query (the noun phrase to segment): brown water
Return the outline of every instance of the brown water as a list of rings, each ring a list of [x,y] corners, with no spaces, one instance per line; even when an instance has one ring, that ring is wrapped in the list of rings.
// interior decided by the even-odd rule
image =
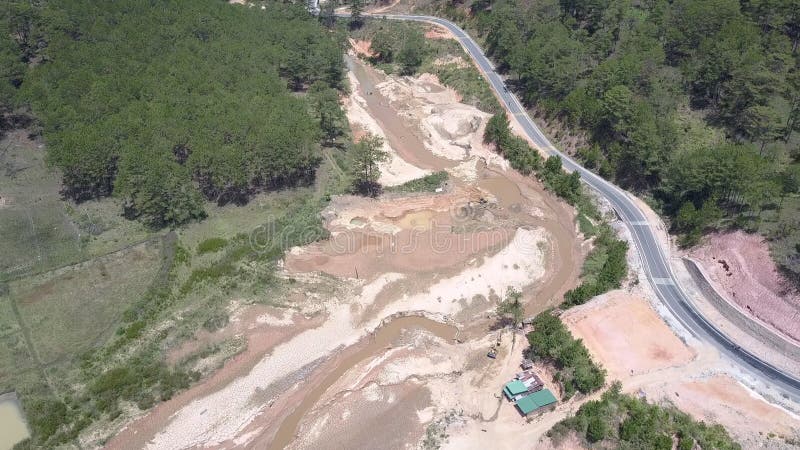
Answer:
[[[482,179],[478,183],[479,187],[493,194],[502,206],[508,208],[512,208],[515,206],[521,206],[526,200],[523,196],[519,186],[507,178],[499,175]]]
[[[443,339],[451,340],[456,338],[457,331],[456,327],[418,316],[399,317],[381,327],[362,341],[363,345],[355,352],[342,359],[325,377],[320,384],[311,390],[293,412],[283,420],[274,438],[269,447],[271,449],[282,449],[294,440],[298,425],[304,416],[318,401],[327,390],[332,385],[349,370],[363,360],[374,357],[382,353],[400,336],[403,331],[413,329],[427,331]]]
[[[418,133],[418,126],[406,124],[406,119],[399,115],[395,109],[391,107],[390,100],[382,95],[375,86],[386,80],[385,75],[351,56],[347,55],[346,60],[348,68],[356,77],[359,83],[358,91],[367,103],[367,109],[382,129],[386,137],[387,142],[407,162],[422,169],[439,170],[455,166],[457,162],[436,156],[425,148],[423,139]]]
[[[8,394],[0,395],[0,450],[8,450],[12,449],[14,445],[24,440],[30,436],[27,426],[18,403],[16,395],[12,393]]]
[[[540,183],[513,170],[503,172],[486,168],[485,177],[478,181],[478,186],[495,196],[502,207],[522,224],[544,228],[550,236],[546,275],[539,283],[525,290],[526,297],[533,300],[526,304],[526,314],[535,314],[550,306],[555,306],[566,291],[576,285],[580,272],[582,256],[574,226],[574,210],[552,194],[544,190]],[[435,156],[427,149],[411,127],[404,124],[403,119],[385,98],[373,87],[386,79],[386,75],[355,58],[347,56],[347,64],[359,83],[359,91],[366,101],[369,114],[377,121],[386,134],[388,142],[404,160],[420,168],[440,170],[454,166],[455,162]],[[525,206],[533,206],[544,210],[544,218],[535,217],[526,212]],[[453,176],[450,181],[456,186],[464,186],[465,182]]]

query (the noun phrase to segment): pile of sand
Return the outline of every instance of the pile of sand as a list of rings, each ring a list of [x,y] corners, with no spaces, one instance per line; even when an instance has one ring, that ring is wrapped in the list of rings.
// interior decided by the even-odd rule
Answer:
[[[800,340],[800,296],[780,273],[770,255],[767,244],[761,236],[738,231],[731,233],[718,233],[709,236],[702,245],[689,252],[689,256],[700,262],[713,283],[731,300],[737,304],[744,310],[796,341]]]

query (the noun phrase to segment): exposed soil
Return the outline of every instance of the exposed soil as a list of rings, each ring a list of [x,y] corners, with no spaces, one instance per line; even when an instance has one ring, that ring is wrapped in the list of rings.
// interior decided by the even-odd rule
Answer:
[[[781,275],[770,255],[768,247],[761,236],[738,231],[731,233],[719,233],[708,236],[702,245],[690,251],[689,256],[702,263],[706,273],[710,276],[711,280],[728,299],[736,303],[744,310],[796,341],[800,342],[800,296]]]
[[[611,379],[618,379],[650,372],[654,370],[686,364],[694,358],[694,354],[665,324],[640,293],[617,290],[603,295],[584,305],[567,310],[561,317],[564,322],[576,336],[581,337],[586,345],[608,371]]]
[[[610,378],[622,381],[624,390],[638,395],[645,395],[650,402],[669,402],[698,419],[721,424],[746,448],[762,444],[767,433],[772,432],[791,437],[797,435],[797,419],[782,409],[769,403],[746,388],[724,373],[727,366],[710,347],[702,346],[694,350],[688,348],[660,318],[637,289],[632,292],[617,290],[596,298],[584,305],[566,311],[561,317],[576,337],[581,338],[591,353],[609,372]]]
[[[183,408],[190,407],[196,399],[204,397],[230,384],[237,378],[249,372],[253,366],[278,345],[307,330],[320,325],[324,320],[323,316],[308,318],[294,314],[290,323],[283,326],[276,326],[263,320],[259,323],[260,314],[254,316],[254,312],[261,312],[262,306],[245,307],[243,314],[248,318],[230,328],[238,328],[244,331],[247,342],[247,349],[230,360],[210,377],[188,390],[157,406],[140,419],[125,428],[106,445],[106,449],[141,449],[162,429],[171,421],[174,414]],[[202,415],[206,412],[202,408],[194,411],[198,415]],[[175,354],[173,359],[181,355]],[[176,353],[187,351],[183,349]]]
[[[677,380],[659,385],[652,385],[643,390],[651,401],[665,401],[670,403],[699,420],[721,424],[746,448],[797,448],[787,444],[784,438],[796,439],[798,435],[798,418],[790,415],[783,410],[770,404],[741,385],[734,379],[726,375],[714,375],[705,378],[701,377]]]

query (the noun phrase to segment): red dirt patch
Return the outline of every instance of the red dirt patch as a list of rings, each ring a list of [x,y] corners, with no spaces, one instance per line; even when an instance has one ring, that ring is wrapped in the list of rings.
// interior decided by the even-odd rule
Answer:
[[[359,40],[349,39],[351,46],[356,53],[360,56],[364,56],[369,58],[375,56],[375,54],[371,48],[371,41],[367,40]]]
[[[251,328],[247,325],[247,349],[227,362],[224,367],[216,371],[207,379],[167,401],[158,405],[146,414],[122,430],[106,445],[105,449],[119,449],[144,448],[146,443],[159,431],[163,429],[175,413],[196,399],[206,396],[228,385],[235,379],[249,372],[267,353],[280,344],[307,330],[320,325],[326,318],[322,315],[308,319],[295,313],[292,318],[293,324],[286,326],[277,326],[265,324]],[[241,321],[250,325],[259,321],[249,311]],[[236,323],[233,328],[242,327]]]
[[[710,235],[702,245],[690,251],[688,255],[700,262],[713,283],[730,299],[746,311],[793,339],[800,342],[800,296],[794,291],[789,283],[780,273],[770,255],[767,244],[761,236],[738,231],[733,233],[719,233]]]
[[[576,336],[582,339],[589,350],[608,370],[612,378],[623,379],[629,376],[685,364],[694,358],[693,353],[666,325],[640,294],[627,292],[622,290],[615,290],[601,296],[584,305],[570,309],[562,315],[562,320]]]
[[[434,26],[429,28],[424,34],[424,37],[428,39],[453,39],[453,34],[443,28]]]

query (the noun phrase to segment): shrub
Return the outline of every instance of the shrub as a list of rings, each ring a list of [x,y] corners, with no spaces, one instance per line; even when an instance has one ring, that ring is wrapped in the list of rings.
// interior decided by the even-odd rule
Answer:
[[[432,192],[439,188],[448,180],[449,176],[446,171],[439,171],[407,182],[401,185],[388,188],[385,191],[394,192]]]
[[[228,243],[227,239],[216,237],[207,239],[198,244],[197,250],[197,254],[200,255],[208,253],[214,253],[219,251],[225,247]]]
[[[569,331],[557,317],[551,315],[550,311],[545,311],[537,316],[533,322],[534,330],[527,336],[530,346],[528,352],[532,358],[545,360],[553,363],[558,370],[556,377],[564,386],[564,398],[570,398],[574,392],[589,393],[601,387],[605,382],[605,371],[593,362],[587,349],[580,340],[575,340]]]

